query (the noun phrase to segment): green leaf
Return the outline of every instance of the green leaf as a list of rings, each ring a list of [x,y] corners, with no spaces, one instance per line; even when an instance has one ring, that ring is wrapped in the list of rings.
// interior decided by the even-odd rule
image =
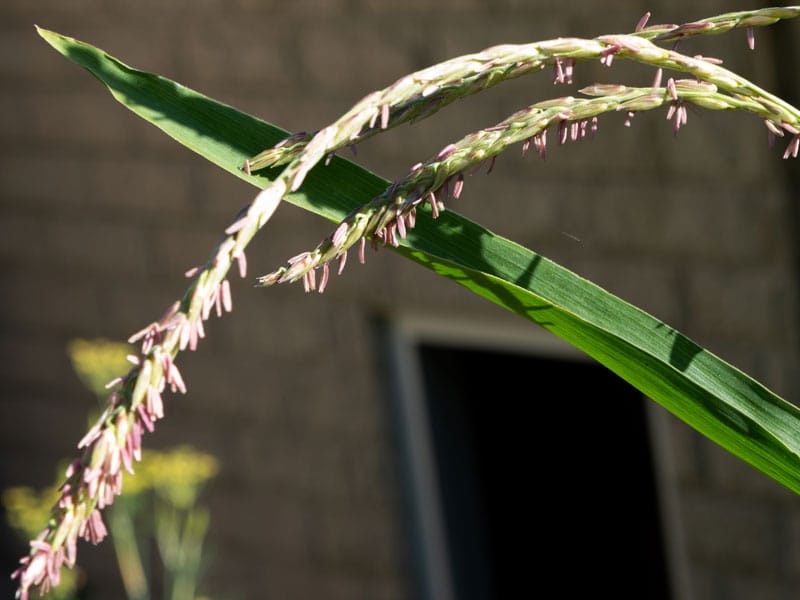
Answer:
[[[544,257],[499,236],[450,210],[436,220],[422,217],[397,252],[489,300],[537,324],[591,356],[710,439],[795,492],[800,492],[800,411],[751,378],[655,318]],[[164,78],[132,68],[92,46],[40,28],[39,34],[61,53],[96,76],[119,102],[170,136],[218,166],[258,187],[264,187],[277,172],[266,171],[249,177],[238,168],[246,159],[283,138],[289,133]],[[314,168],[299,191],[286,199],[294,204],[334,221],[384,190],[388,182],[337,156],[327,167]]]

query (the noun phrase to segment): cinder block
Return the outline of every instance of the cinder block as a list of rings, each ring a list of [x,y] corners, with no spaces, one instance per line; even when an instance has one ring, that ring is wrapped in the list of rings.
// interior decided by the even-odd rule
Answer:
[[[748,340],[752,343],[770,346],[780,342],[784,325],[786,310],[782,297],[786,292],[787,276],[778,269],[723,267],[698,268],[689,273],[687,307],[688,329],[705,338],[712,335],[721,342],[725,339],[729,342]]]
[[[712,491],[706,492],[684,492],[681,496],[685,527],[685,533],[690,562],[713,569],[722,576],[729,577],[738,573],[768,578],[775,577],[780,559],[779,553],[781,549],[777,533],[782,525],[778,522],[769,506],[747,497],[741,496],[734,497]]]
[[[79,139],[81,147],[101,150],[125,145],[128,132],[128,119],[123,118],[123,108],[102,88],[98,86],[89,90],[74,92],[67,89],[47,92],[29,96],[27,102],[32,118],[29,139],[39,142],[43,146],[47,144],[66,144]]]
[[[144,277],[147,267],[147,256],[144,236],[138,228],[117,222],[95,222],[79,216],[74,220],[63,219],[45,224],[42,236],[53,266],[73,271],[87,271],[113,274],[117,277],[124,276]]]
[[[60,336],[76,334],[80,331],[97,331],[97,306],[94,286],[81,279],[71,279],[59,276],[43,277],[41,273],[31,274],[19,274],[6,277],[4,281],[4,303],[3,320],[7,321],[9,327],[32,334],[48,332],[52,335]]]
[[[322,96],[336,95],[351,98],[353,103],[374,90],[385,87],[413,70],[409,48],[391,42],[389,38],[370,27],[354,28],[351,22],[343,20],[331,25],[313,22],[301,28],[298,33],[298,46],[301,50],[301,75],[307,79],[307,92]],[[369,48],[370,52],[360,52],[360,48]]]
[[[73,214],[83,206],[90,195],[90,179],[91,161],[75,152],[46,150],[39,148],[26,148],[1,154],[5,169],[4,176],[0,180],[0,195],[4,209],[11,206],[16,213],[34,213],[38,219],[44,220],[47,214],[60,214],[64,211]]]
[[[193,180],[202,173],[202,168],[213,169],[210,164],[198,168],[186,160],[168,158],[160,161],[156,157],[140,156],[118,156],[102,156],[93,161],[89,177],[92,192],[85,200],[86,208],[95,214],[123,217],[130,222],[155,228],[165,223],[176,224],[184,220],[194,222],[207,204],[225,201],[211,196],[204,189],[203,183]]]

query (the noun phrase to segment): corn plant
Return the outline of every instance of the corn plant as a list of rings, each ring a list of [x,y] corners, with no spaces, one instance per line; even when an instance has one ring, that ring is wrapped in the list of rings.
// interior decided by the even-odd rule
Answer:
[[[301,280],[305,290],[322,292],[331,284],[332,268],[341,274],[351,249],[363,263],[369,246],[388,248],[562,338],[621,377],[702,434],[794,492],[800,492],[800,410],[671,327],[550,260],[493,233],[447,208],[464,192],[465,175],[479,168],[491,170],[495,160],[513,145],[544,157],[550,145],[595,135],[604,114],[622,112],[629,121],[639,112],[665,110],[675,132],[687,124],[688,107],[750,114],[763,122],[771,138],[785,143],[784,159],[795,158],[800,150],[800,110],[710,58],[680,52],[684,39],[739,30],[752,50],[755,29],[800,15],[799,5],[734,12],[680,25],[650,25],[646,14],[631,33],[584,38],[561,38],[520,45],[502,45],[452,59],[411,74],[365,97],[333,123],[316,131],[290,133],[164,78],[129,67],[93,46],[42,28],[38,33],[60,53],[89,71],[124,106],[206,159],[261,190],[224,228],[224,236],[205,261],[185,273],[190,281],[184,295],[128,340],[140,347],[130,370],[112,381],[104,411],[78,444],[79,453],[69,467],[50,517],[14,575],[18,582],[18,598],[26,599],[32,587],[44,592],[58,584],[62,567],[76,565],[78,538],[97,544],[107,534],[101,513],[121,490],[123,476],[141,457],[142,437],[163,417],[165,392],[187,393],[176,359],[184,350],[195,350],[205,334],[204,322],[232,310],[229,271],[247,277],[246,247],[282,202],[289,202],[334,222],[329,236],[256,280],[258,287]],[[455,101],[519,77],[552,76],[555,83],[571,83],[576,69],[590,60],[610,67],[617,61],[635,61],[653,69],[653,83],[646,87],[600,84],[583,88],[580,95],[543,99],[458,140],[446,141],[437,154],[416,164],[397,181],[386,181],[334,153],[400,125],[428,119]]]

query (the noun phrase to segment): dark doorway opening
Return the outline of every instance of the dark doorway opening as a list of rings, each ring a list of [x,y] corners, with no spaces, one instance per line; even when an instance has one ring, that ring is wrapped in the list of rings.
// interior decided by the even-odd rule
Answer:
[[[453,587],[456,600],[536,597],[544,588],[553,597],[593,597],[597,595],[668,600],[671,594],[644,397],[637,390],[597,363],[425,343],[417,346]]]

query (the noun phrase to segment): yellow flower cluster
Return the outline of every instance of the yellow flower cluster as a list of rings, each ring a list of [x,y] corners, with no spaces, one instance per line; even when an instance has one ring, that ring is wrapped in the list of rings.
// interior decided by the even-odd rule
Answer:
[[[188,446],[180,446],[168,451],[147,450],[143,452],[143,459],[137,467],[135,476],[127,478],[123,495],[139,494],[151,489],[171,504],[180,509],[187,509],[194,503],[202,485],[217,474],[219,468],[218,461],[211,455],[199,452]]]
[[[73,367],[82,382],[99,397],[103,397],[107,394],[105,385],[110,381],[128,371],[131,365],[127,362],[126,356],[131,353],[131,347],[127,344],[101,339],[94,340],[74,339],[67,344],[67,352]]]

